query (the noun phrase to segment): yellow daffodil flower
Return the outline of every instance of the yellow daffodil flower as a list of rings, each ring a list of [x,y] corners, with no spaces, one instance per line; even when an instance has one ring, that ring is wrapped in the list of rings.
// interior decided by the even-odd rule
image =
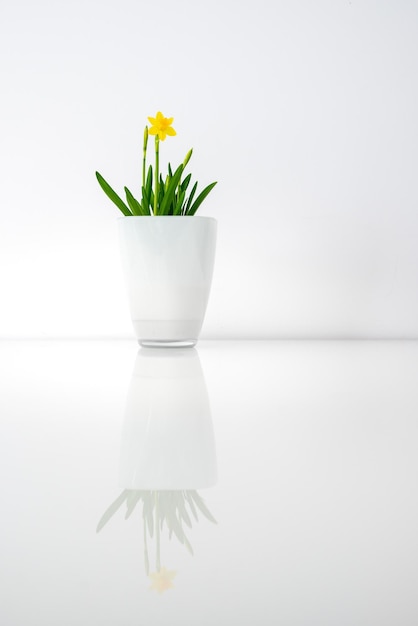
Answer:
[[[151,124],[149,131],[148,131],[150,135],[157,135],[161,141],[164,141],[167,135],[172,136],[176,135],[175,129],[171,126],[173,122],[174,118],[173,117],[169,118],[164,117],[161,112],[157,112],[156,117],[148,117],[148,119]]]
[[[161,567],[160,571],[150,574],[149,577],[152,581],[151,590],[156,590],[160,594],[169,589],[174,587],[173,583],[173,579],[177,573],[174,571],[168,571],[165,567]]]

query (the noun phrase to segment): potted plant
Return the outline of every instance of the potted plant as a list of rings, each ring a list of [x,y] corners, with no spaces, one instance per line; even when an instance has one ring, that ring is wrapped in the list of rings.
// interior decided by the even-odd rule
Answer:
[[[215,253],[217,224],[215,218],[195,216],[196,212],[217,182],[211,183],[197,194],[198,183],[191,184],[191,174],[184,175],[193,151],[188,152],[183,161],[174,171],[169,163],[165,178],[160,171],[160,142],[177,134],[172,125],[173,120],[158,112],[155,117],[149,117],[150,127],[146,126],[144,131],[141,192],[137,199],[127,187],[124,188],[126,203],[97,171],[96,176],[101,188],[123,214],[119,222],[119,239],[133,326],[140,345],[145,346],[193,346],[197,342],[206,310],[212,278]],[[147,150],[149,135],[155,136],[155,156],[154,167],[147,164]]]

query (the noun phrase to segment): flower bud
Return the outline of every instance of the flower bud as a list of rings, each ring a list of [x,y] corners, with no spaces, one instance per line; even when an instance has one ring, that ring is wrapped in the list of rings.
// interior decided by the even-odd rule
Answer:
[[[192,155],[193,149],[190,149],[188,153],[187,153],[185,158],[183,162],[183,168],[185,168],[190,159]]]

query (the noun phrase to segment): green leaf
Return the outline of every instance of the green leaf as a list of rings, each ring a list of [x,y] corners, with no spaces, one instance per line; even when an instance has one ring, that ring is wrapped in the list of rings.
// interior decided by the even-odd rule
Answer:
[[[165,192],[165,188],[163,180],[161,174],[160,175],[159,180],[158,191],[157,204],[156,211],[155,215],[160,215],[161,213],[160,209],[161,205]]]
[[[154,193],[151,189],[151,193],[149,197],[150,207],[152,207],[152,211],[153,210],[154,204]]]
[[[150,164],[148,171],[145,188],[146,188],[148,198],[151,199],[152,188],[153,178],[153,172],[152,167]]]
[[[214,182],[207,186],[199,195],[187,213],[189,215],[194,215],[201,204],[213,188],[217,183],[218,182]]]
[[[132,214],[137,216],[139,215],[143,215],[144,213],[141,204],[135,199],[133,195],[127,187],[124,187],[125,192],[128,204],[132,212]]]
[[[184,214],[187,214],[196,191],[198,183],[198,181],[196,181],[193,187],[190,195],[187,202],[184,212]]]
[[[169,183],[168,187],[160,204],[159,215],[167,215],[169,212],[171,203],[172,203],[176,189],[180,180],[183,170],[183,165],[181,164],[177,169],[173,175]]]
[[[161,216],[161,205],[163,201],[163,199],[165,195],[165,188],[162,179],[162,177],[160,177],[160,182],[158,190],[157,207],[157,214]]]
[[[180,186],[182,191],[185,191],[187,188],[191,179],[191,174],[188,174],[184,180],[181,184]]]
[[[120,210],[125,216],[131,216],[132,214],[128,207],[123,201],[116,193],[107,182],[100,174],[100,173],[96,171],[96,177],[101,187],[105,193],[109,198]]]
[[[142,208],[144,212],[145,215],[151,215],[150,204],[150,199],[145,188],[146,187],[142,187]]]
[[[164,190],[167,190],[169,184],[172,177],[172,175],[167,175],[166,178],[164,185]]]
[[[182,208],[185,196],[185,190],[178,195],[176,203],[174,208],[173,215],[180,215],[181,213]]]

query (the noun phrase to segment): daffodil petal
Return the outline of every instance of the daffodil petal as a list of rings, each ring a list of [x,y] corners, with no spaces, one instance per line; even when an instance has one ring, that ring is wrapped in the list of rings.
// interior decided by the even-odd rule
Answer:
[[[148,132],[151,135],[157,135],[162,142],[166,139],[167,135],[171,136],[175,136],[177,134],[175,130],[171,126],[174,119],[173,117],[167,118],[163,115],[161,111],[158,111],[155,117],[148,117],[149,122],[151,123],[151,127]]]

